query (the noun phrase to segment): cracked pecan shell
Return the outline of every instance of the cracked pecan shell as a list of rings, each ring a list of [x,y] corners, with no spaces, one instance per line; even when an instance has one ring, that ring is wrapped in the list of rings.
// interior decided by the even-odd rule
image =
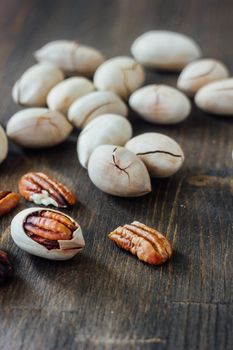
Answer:
[[[170,242],[160,233],[156,230],[141,223],[137,221],[132,222],[134,223],[124,225],[119,227],[109,234],[109,239],[113,241],[119,247],[130,252],[138,257],[138,259],[150,264],[154,265],[158,265],[163,263],[171,257],[172,253],[172,248]]]
[[[7,214],[15,208],[19,202],[19,200],[20,198],[18,194],[10,191],[0,191],[0,217]]]
[[[59,182],[55,179],[41,172],[30,172],[21,177],[19,184],[19,192],[26,200],[34,202],[35,204],[39,204],[47,206],[52,205],[56,207],[67,207],[76,204],[76,198],[74,194],[69,190],[69,188]]]

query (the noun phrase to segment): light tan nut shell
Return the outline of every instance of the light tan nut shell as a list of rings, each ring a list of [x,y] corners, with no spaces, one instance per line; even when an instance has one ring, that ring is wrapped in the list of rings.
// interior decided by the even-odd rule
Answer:
[[[163,134],[159,133],[155,133],[147,133],[141,134],[133,138],[126,143],[125,147],[129,150],[136,154],[142,160],[146,166],[149,172],[150,176],[155,177],[167,177],[172,175],[178,171],[182,165],[184,160],[184,156],[183,152],[181,148],[176,141],[169,137]]]
[[[201,51],[198,45],[190,38],[183,34],[169,31],[154,30],[145,33],[138,37],[134,42],[131,48],[131,51],[136,60],[146,67],[157,69],[166,70],[175,70],[175,71],[183,69],[188,63],[201,57]]]
[[[46,108],[29,108],[20,111],[14,114],[10,119],[7,125],[7,133],[8,137],[12,139],[16,143],[24,147],[39,148],[49,147],[54,146],[60,143],[66,139],[69,135],[72,129],[71,125],[64,116],[60,112],[56,111],[51,111]]]
[[[163,124],[175,124],[180,122],[184,120],[189,114],[191,109],[191,105],[189,100],[183,93],[176,89],[172,87],[165,85],[157,85],[153,84],[141,88],[136,91],[132,94],[130,98],[129,103],[132,109],[138,113],[142,118],[152,123]]]
[[[98,117],[93,120],[85,127],[81,133],[78,138],[77,147],[78,157],[81,165],[85,168],[87,168],[89,159],[92,153],[97,146],[101,145],[114,144],[118,146],[123,146],[132,136],[132,129],[131,125],[127,119],[121,116],[114,114],[105,114]]]
[[[64,114],[67,114],[69,108],[72,103],[79,98],[91,92],[95,89],[91,81],[86,78],[82,77],[71,77],[61,82],[52,88],[49,93],[47,97],[47,104],[50,110],[57,110]]]
[[[1,126],[0,124],[0,163],[2,163],[5,159],[7,157],[8,151],[8,141],[4,130]]]
[[[40,62],[51,62],[62,70],[68,75],[79,75],[83,76],[92,77],[97,68],[104,60],[103,55],[97,50],[91,47],[82,45],[74,41],[66,40],[56,40],[48,43],[34,53],[35,58]]]
[[[178,78],[177,87],[188,95],[192,97],[200,88],[209,83],[223,79],[227,78],[229,76],[229,72],[225,65],[219,61],[214,59],[202,59],[197,61],[196,61],[189,64],[185,67]]]
[[[199,108],[206,112],[207,112],[219,115],[229,116],[233,116],[233,78],[226,79],[211,83],[206,85],[199,90],[195,96],[195,102]]]
[[[53,65],[48,63],[43,63],[41,64],[37,64],[28,69],[15,84],[12,91],[12,96],[15,102],[22,105],[30,107],[42,107],[46,106],[46,100],[48,92],[57,84],[63,80],[64,78],[62,71]]]
[[[151,192],[151,184],[148,172],[143,162],[133,153],[124,148],[113,145],[101,145],[96,148],[91,155],[88,165],[88,173],[91,180],[100,190],[109,194],[122,197],[135,197],[142,196],[150,192]]]
[[[97,70],[94,76],[94,84],[97,89],[111,91],[119,95],[122,99],[127,100],[132,93],[134,91],[138,88],[143,85],[145,78],[144,71],[140,64],[130,57],[119,56],[121,57],[115,57],[104,62]]]
[[[49,259],[54,260],[66,260],[70,259],[80,252],[85,247],[85,243],[80,225],[67,215],[58,211],[50,209],[46,209],[38,207],[26,209],[18,213],[14,218],[11,223],[11,235],[16,245],[23,250],[30,254]],[[25,231],[23,226],[26,219],[29,215],[35,213],[47,210],[54,213],[60,214],[70,219],[78,227],[73,233],[72,239],[68,240],[58,240],[59,245],[59,249],[53,249],[49,250],[44,246],[38,243],[27,235]]]
[[[80,98],[73,103],[70,107],[68,111],[68,118],[70,122],[78,128],[83,128],[91,121],[95,118],[101,115],[109,113],[118,114],[125,117],[127,116],[128,112],[127,106],[125,104],[117,95],[109,91],[96,91],[88,94]]]

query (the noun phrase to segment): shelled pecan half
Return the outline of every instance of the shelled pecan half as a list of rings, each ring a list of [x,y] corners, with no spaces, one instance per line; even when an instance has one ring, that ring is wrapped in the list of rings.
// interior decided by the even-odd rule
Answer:
[[[172,248],[170,242],[160,233],[156,230],[141,223],[135,220],[133,223],[120,226],[109,234],[109,239],[115,243],[121,248],[130,252],[138,257],[138,259],[150,264],[154,265],[158,265],[163,263],[172,256]]]
[[[70,189],[52,177],[41,172],[30,172],[21,177],[19,184],[19,192],[26,200],[34,202],[36,204],[48,206],[48,205],[52,205],[56,207],[67,207],[76,204],[76,198],[74,194],[70,190]]]
[[[5,215],[7,214],[15,208],[19,202],[20,197],[19,196],[18,194],[10,191],[0,191],[0,217]]]

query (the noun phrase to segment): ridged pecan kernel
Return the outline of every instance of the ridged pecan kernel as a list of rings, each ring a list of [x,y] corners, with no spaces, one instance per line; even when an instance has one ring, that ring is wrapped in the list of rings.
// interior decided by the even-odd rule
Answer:
[[[137,256],[141,260],[147,263],[154,265],[158,265],[163,263],[172,256],[172,248],[168,240],[160,233],[156,230],[141,223],[137,221],[135,221],[129,225],[128,224],[119,227],[109,234],[109,238],[114,242],[121,248],[131,252],[132,254]]]
[[[15,208],[19,202],[19,200],[20,198],[18,194],[10,191],[0,191],[0,217],[7,214]]]
[[[43,173],[39,172],[30,172],[21,177],[19,184],[19,192],[26,200],[34,202],[36,204],[48,205],[52,205],[56,207],[65,207],[76,204],[76,198],[74,194],[69,190],[69,188],[59,182],[55,179]]]
[[[59,244],[58,241],[63,240],[71,240],[73,236],[73,232],[77,229],[77,225],[73,222],[65,215],[46,210],[46,211],[35,212],[27,217],[24,223],[24,229],[27,235],[32,239],[44,246],[48,249],[52,249],[59,248]]]

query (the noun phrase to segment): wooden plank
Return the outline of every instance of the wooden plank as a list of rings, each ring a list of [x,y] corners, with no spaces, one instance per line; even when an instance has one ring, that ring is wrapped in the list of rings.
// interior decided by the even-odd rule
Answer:
[[[77,131],[62,145],[46,150],[23,150],[11,143],[9,157],[0,167],[0,189],[17,190],[17,182],[20,176],[31,169],[47,172],[73,187],[78,196],[78,205],[67,213],[80,221],[86,240],[86,250],[70,262],[56,263],[33,257],[19,250],[13,243],[9,234],[9,223],[17,212],[29,205],[22,200],[18,209],[0,221],[1,246],[9,251],[15,266],[15,277],[11,284],[0,289],[0,346],[1,350],[28,349],[128,349],[231,350],[233,342],[232,291],[233,282],[232,275],[232,161],[231,157],[233,133],[232,120],[204,114],[193,105],[192,114],[184,123],[172,126],[159,126],[147,124],[131,113],[130,117],[136,134],[147,131],[158,131],[174,137],[183,147],[186,157],[183,169],[170,179],[153,180],[153,193],[142,198],[131,199],[115,198],[102,193],[91,184],[85,171],[78,163],[76,153]],[[221,58],[232,70],[232,50],[229,42],[232,31],[232,5],[229,1],[215,2],[208,0],[179,1],[125,0],[111,2],[102,0],[86,1],[32,1],[3,0],[1,11],[0,28],[1,50],[0,54],[1,106],[0,120],[5,125],[9,118],[17,109],[10,96],[12,85],[25,69],[34,63],[32,52],[48,41],[60,38],[80,39],[84,43],[98,47],[109,57],[121,54],[129,54],[129,46],[136,36],[150,28],[165,28],[186,33],[198,41],[207,57]],[[143,264],[130,255],[121,251],[108,240],[107,233],[120,224],[128,223],[135,219],[153,225],[171,240],[175,250],[174,257],[169,263],[157,268]],[[176,84],[177,75],[147,72],[147,82]]]

